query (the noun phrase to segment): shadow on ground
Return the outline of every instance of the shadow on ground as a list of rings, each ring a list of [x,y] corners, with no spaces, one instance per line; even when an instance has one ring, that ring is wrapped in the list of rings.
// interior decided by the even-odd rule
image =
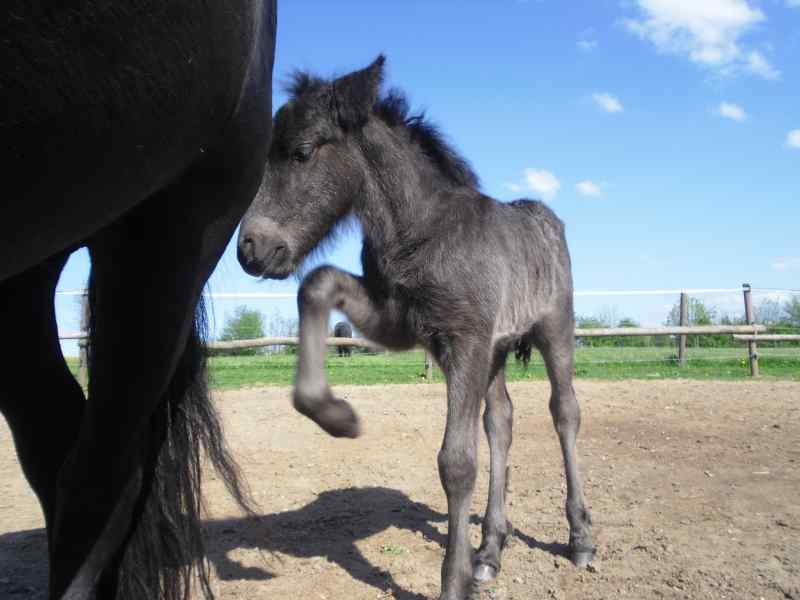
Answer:
[[[444,548],[447,539],[433,524],[446,522],[447,516],[411,499],[400,491],[382,487],[343,489],[323,492],[312,502],[298,509],[252,518],[210,520],[205,523],[209,559],[221,580],[265,581],[277,576],[265,567],[244,566],[230,556],[238,549],[250,549],[302,558],[320,557],[338,565],[354,578],[382,591],[390,592],[399,600],[424,600],[425,596],[403,589],[390,574],[373,565],[359,550],[356,543],[392,527],[418,533]],[[45,597],[47,572],[46,534],[43,528],[0,535],[0,564],[5,565],[0,575],[0,597],[16,600],[37,600]],[[515,529],[514,536],[530,548],[556,555],[567,556],[567,545],[557,543],[544,543]],[[482,518],[472,515],[471,522],[479,525]]]

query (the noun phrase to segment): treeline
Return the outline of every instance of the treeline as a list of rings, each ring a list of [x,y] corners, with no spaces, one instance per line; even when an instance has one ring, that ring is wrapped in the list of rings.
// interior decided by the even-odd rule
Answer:
[[[239,305],[228,319],[218,339],[222,341],[251,339],[269,336],[289,337],[298,335],[298,319],[288,319],[275,312],[267,320],[260,311]],[[754,310],[756,323],[769,326],[769,333],[783,333],[800,334],[800,297],[796,296],[783,303],[768,298],[755,305]],[[611,336],[603,337],[579,338],[578,345],[586,347],[664,347],[675,345],[675,336]],[[745,324],[745,318],[721,313],[715,307],[707,305],[699,298],[689,297],[688,302],[688,325],[734,325]],[[576,316],[576,327],[584,328],[639,327],[640,323],[629,317],[621,317],[612,309],[607,309],[603,314],[592,316]],[[734,341],[730,334],[720,335],[686,336],[689,347],[741,347],[741,343]],[[224,354],[251,355],[277,351],[294,351],[294,347],[274,347],[227,350]],[[676,302],[665,317],[664,326],[680,326],[680,303]],[[783,346],[800,346],[799,342],[776,342]]]
[[[218,340],[223,341],[245,340],[266,337],[295,337],[298,332],[298,319],[286,319],[276,310],[269,319],[265,319],[264,315],[256,309],[250,309],[243,305],[237,307],[227,320]],[[279,351],[285,351],[294,352],[295,346],[277,346],[271,347],[244,348],[224,350],[210,350],[211,355],[224,355],[249,356]]]
[[[763,300],[754,307],[755,323],[769,326],[769,333],[800,334],[800,297],[795,296],[790,300],[782,303],[771,299]],[[584,338],[579,339],[578,344],[585,347],[623,347],[670,346],[675,344],[675,336],[612,336]],[[706,305],[701,299],[690,297],[688,301],[688,325],[737,325],[746,324],[745,318],[721,313],[714,307]],[[629,317],[619,317],[613,310],[606,310],[604,314],[593,316],[576,316],[576,327],[583,328],[640,327],[640,323]],[[717,335],[687,336],[687,344],[691,347],[741,347],[741,343],[736,342],[730,334]],[[664,322],[666,326],[680,326],[680,303],[676,302],[669,311]],[[799,342],[775,342],[784,346],[800,346]]]

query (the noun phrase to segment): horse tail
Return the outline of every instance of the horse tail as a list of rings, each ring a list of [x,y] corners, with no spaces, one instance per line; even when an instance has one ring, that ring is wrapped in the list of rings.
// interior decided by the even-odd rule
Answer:
[[[205,308],[201,297],[197,305],[192,331],[162,401],[150,420],[147,446],[144,450],[144,485],[133,515],[133,526],[121,555],[114,558],[99,584],[110,584],[118,600],[158,599],[163,600],[190,600],[195,575],[203,598],[213,599],[209,565],[206,558],[201,519],[205,508],[201,490],[203,457],[207,458],[236,502],[248,516],[254,516],[254,504],[238,466],[226,446],[219,417],[212,403],[207,385],[207,354],[204,342],[206,330]],[[90,306],[92,297],[90,284]]]
[[[530,362],[532,353],[532,345],[530,341],[524,338],[519,338],[514,345],[515,356],[516,360],[522,362],[525,368],[527,368]]]

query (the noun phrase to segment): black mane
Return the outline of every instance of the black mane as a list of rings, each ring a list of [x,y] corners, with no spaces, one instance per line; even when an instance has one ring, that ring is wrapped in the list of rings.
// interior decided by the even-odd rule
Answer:
[[[308,72],[299,70],[295,70],[289,77],[289,79],[283,86],[284,90],[291,98],[296,99],[305,94],[311,91],[316,91],[321,89],[326,86],[327,82],[318,77],[313,75]]]
[[[457,184],[477,189],[480,185],[478,177],[466,160],[458,154],[454,148],[446,141],[444,136],[436,125],[426,120],[423,112],[410,116],[410,108],[407,98],[403,92],[395,88],[391,88],[386,95],[378,100],[373,110],[374,113],[391,127],[403,127],[408,131],[411,140],[419,145],[428,157],[448,179]]]
[[[408,131],[411,141],[419,145],[425,154],[445,177],[456,184],[476,189],[480,187],[479,178],[470,165],[447,141],[437,126],[426,119],[424,113],[410,114],[410,106],[405,94],[397,88],[391,88],[384,97],[377,99],[372,112],[391,127],[402,127]],[[298,71],[291,74],[289,80],[285,85],[285,89],[292,99],[298,99],[305,94],[316,94],[328,87],[331,83],[304,71]]]

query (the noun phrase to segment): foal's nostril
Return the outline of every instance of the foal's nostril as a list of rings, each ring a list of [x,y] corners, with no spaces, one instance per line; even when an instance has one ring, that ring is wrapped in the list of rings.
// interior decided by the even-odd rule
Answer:
[[[237,246],[237,257],[240,264],[246,272],[252,275],[259,275],[261,270],[257,254],[258,252],[256,240],[253,236],[247,235],[241,238]]]
[[[285,244],[278,244],[274,249],[271,257],[271,261],[280,261],[284,259],[286,255],[288,249]]]

